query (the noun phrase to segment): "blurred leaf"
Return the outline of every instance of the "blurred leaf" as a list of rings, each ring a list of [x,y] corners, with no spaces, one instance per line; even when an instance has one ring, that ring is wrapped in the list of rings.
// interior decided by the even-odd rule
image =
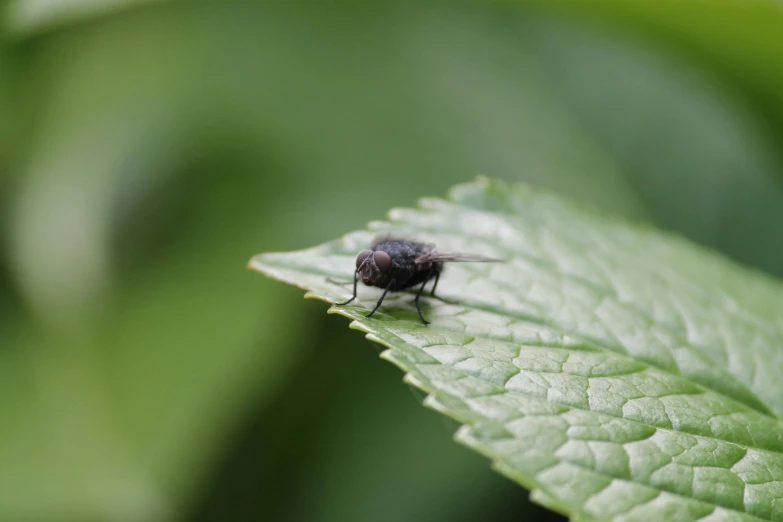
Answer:
[[[76,23],[100,15],[110,13],[137,4],[157,0],[7,0],[5,7],[3,28],[12,34],[25,35],[67,23]]]
[[[424,327],[404,297],[388,298],[373,320],[363,317],[376,300],[363,294],[357,304],[330,310],[355,320],[351,325],[389,348],[382,356],[408,372],[407,380],[429,393],[428,405],[466,424],[458,433],[458,439],[493,459],[497,469],[533,491],[535,499],[562,513],[606,520],[621,515],[641,520],[666,520],[778,518],[783,489],[783,441],[779,417],[783,411],[783,391],[777,385],[783,354],[775,341],[780,337],[781,283],[733,264],[675,237],[598,216],[551,197],[499,182],[483,181],[453,188],[450,202],[423,199],[421,210],[392,210],[390,223],[373,223],[372,230],[424,237],[449,250],[472,251],[509,259],[504,265],[450,265],[439,287],[439,298],[428,298],[425,310],[434,323]],[[345,298],[346,291],[326,278],[347,277],[355,254],[366,246],[374,233],[358,232],[314,249],[286,254],[262,254],[251,260],[252,268],[310,291],[307,295],[334,303]]]
[[[0,518],[11,520],[108,520],[137,522],[175,519],[204,483],[205,475],[242,419],[249,402],[260,409],[279,391],[300,355],[307,332],[298,337],[281,339],[290,320],[292,295],[268,285],[250,284],[233,248],[254,248],[259,243],[246,233],[238,243],[206,241],[147,270],[144,280],[126,286],[117,302],[107,304],[100,330],[89,340],[20,335],[30,327],[23,323],[4,333],[4,350],[0,355],[0,380],[5,391],[0,399],[6,420],[0,428]]]
[[[619,165],[629,183],[644,201],[654,222],[660,227],[677,230],[693,240],[714,247],[744,263],[750,263],[776,275],[783,275],[783,242],[769,241],[783,226],[783,185],[779,176],[783,169],[783,157],[764,120],[748,108],[748,103],[735,91],[681,58],[630,38],[608,33],[588,24],[541,15],[529,17],[519,28],[534,49],[556,92],[591,136]]]
[[[203,28],[202,39],[218,43],[198,62],[201,72],[204,61],[214,57],[209,78],[192,84],[215,86],[214,96],[197,110],[213,118],[213,128],[225,126],[227,118],[247,136],[263,137],[290,166],[298,180],[291,192],[275,199],[276,212],[282,219],[298,217],[305,208],[311,216],[330,215],[330,220],[311,220],[311,237],[329,237],[335,226],[348,227],[353,219],[347,212],[369,219],[380,217],[380,209],[422,193],[442,193],[448,186],[490,171],[501,177],[538,184],[625,215],[645,218],[646,209],[610,157],[578,126],[551,88],[537,61],[511,25],[506,25],[496,10],[467,5],[446,8],[430,5],[411,7],[383,3],[323,10],[313,4],[292,10],[266,4],[264,9],[216,9],[208,18],[221,20]]]
[[[783,10],[778,0],[745,1],[741,0],[640,0],[592,0],[588,2],[576,0],[515,0],[511,2],[504,0],[508,4],[535,5],[548,10],[608,22],[624,33],[638,33],[659,45],[682,52],[721,77],[726,85],[734,88],[738,87],[756,101],[756,109],[768,121],[772,120],[779,136],[783,135],[783,71],[780,58],[783,54]]]
[[[61,61],[73,73],[58,77],[56,95],[45,107],[47,125],[33,146],[10,208],[11,260],[18,288],[33,319],[10,325],[0,372],[20,384],[0,398],[0,410],[19,413],[3,427],[8,436],[0,436],[0,520],[172,520],[190,502],[251,403],[260,408],[279,390],[299,356],[306,336],[282,339],[293,295],[267,284],[250,284],[242,252],[277,242],[278,230],[264,225],[270,219],[263,202],[269,193],[269,180],[246,167],[233,176],[214,179],[214,162],[229,170],[242,162],[221,156],[221,144],[210,143],[210,151],[196,155],[182,147],[194,147],[195,138],[181,131],[176,106],[165,102],[177,94],[159,89],[161,77],[117,91],[117,83],[87,89],[99,64],[65,47]],[[42,243],[50,248],[42,259]]]

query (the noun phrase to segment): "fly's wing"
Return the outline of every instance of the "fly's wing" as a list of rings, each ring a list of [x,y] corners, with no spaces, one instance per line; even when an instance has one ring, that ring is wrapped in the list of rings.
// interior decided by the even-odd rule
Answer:
[[[502,262],[505,260],[487,257],[479,255],[466,253],[456,253],[433,250],[421,255],[414,260],[414,264],[425,264],[433,262]]]

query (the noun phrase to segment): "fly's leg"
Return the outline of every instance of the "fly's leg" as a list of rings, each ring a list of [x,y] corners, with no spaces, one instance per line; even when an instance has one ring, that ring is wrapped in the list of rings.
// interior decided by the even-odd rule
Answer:
[[[358,269],[357,269],[354,275],[353,288],[353,295],[349,300],[342,303],[336,303],[337,306],[341,306],[346,305],[353,301],[357,296],[357,291],[358,273]]]
[[[435,292],[441,273],[442,272],[438,271],[435,277],[435,282],[431,291],[430,294],[433,298],[435,296]]]
[[[423,291],[425,286],[429,280],[431,276],[432,270],[430,272],[420,287],[415,299],[413,300],[416,305],[418,314],[420,318],[425,325],[430,323],[429,321],[425,320],[420,309],[419,300]],[[435,285],[437,285],[437,275],[436,280]],[[434,287],[433,290],[434,293]]]
[[[395,280],[391,279],[377,303],[375,307],[366,317],[369,318],[376,312],[381,305],[391,286],[394,284]]]

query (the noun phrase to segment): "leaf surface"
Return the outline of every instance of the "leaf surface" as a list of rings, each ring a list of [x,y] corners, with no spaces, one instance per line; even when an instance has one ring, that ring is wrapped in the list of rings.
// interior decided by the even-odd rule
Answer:
[[[449,264],[439,284],[437,297],[422,298],[424,313],[433,324],[421,325],[407,291],[390,296],[371,320],[364,317],[377,301],[378,289],[363,289],[354,304],[329,310],[353,319],[352,326],[388,348],[382,356],[407,372],[406,380],[429,393],[425,404],[464,423],[456,438],[492,459],[498,470],[533,491],[534,500],[576,518],[603,520],[782,520],[783,512],[783,435],[779,418],[783,409],[783,388],[778,386],[783,357],[780,347],[783,293],[777,280],[734,263],[678,237],[597,214],[524,187],[481,179],[452,189],[449,200],[423,199],[420,209],[392,209],[389,222],[371,222],[369,229],[306,251],[255,256],[249,266],[272,277],[308,290],[308,296],[334,303],[347,299],[350,289],[326,279],[350,280],[355,255],[379,232],[392,232],[436,244],[441,248],[504,258],[504,264]]]

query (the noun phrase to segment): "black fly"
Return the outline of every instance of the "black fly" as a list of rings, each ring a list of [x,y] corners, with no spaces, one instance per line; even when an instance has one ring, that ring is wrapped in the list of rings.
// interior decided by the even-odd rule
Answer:
[[[356,259],[356,268],[353,284],[353,296],[347,301],[336,305],[347,305],[357,297],[357,284],[359,277],[365,285],[379,287],[385,289],[375,307],[366,317],[370,317],[377,311],[388,292],[406,289],[421,284],[414,301],[420,318],[425,324],[429,324],[422,315],[419,305],[419,299],[428,281],[435,278],[431,293],[433,297],[445,262],[497,262],[501,260],[471,254],[451,253],[437,250],[433,244],[427,244],[390,236],[378,236],[373,241],[369,249],[359,253]]]

